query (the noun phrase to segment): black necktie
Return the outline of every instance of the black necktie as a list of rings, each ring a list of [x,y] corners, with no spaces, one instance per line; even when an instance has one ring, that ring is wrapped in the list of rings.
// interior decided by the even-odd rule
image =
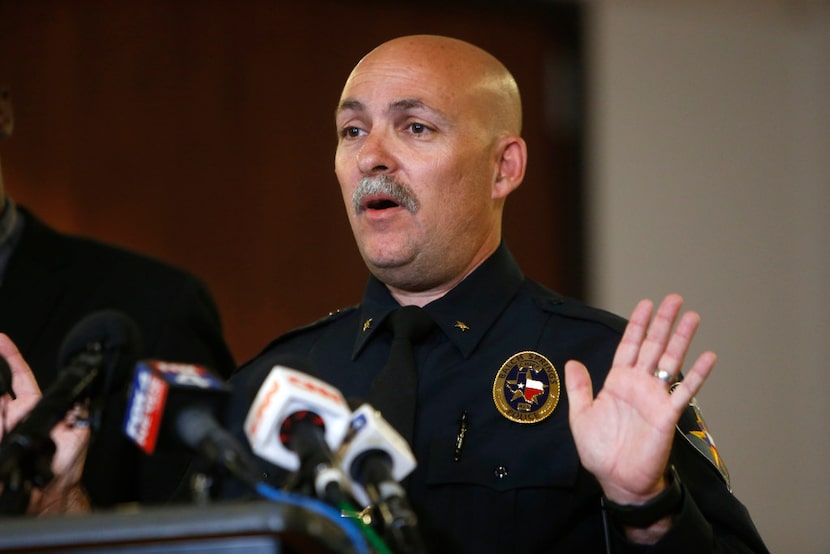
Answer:
[[[434,322],[425,311],[416,306],[411,305],[402,307],[391,314],[387,320],[393,335],[389,357],[385,365],[373,382],[369,394],[369,401],[398,432],[412,445],[418,381],[414,345],[423,340],[434,326]]]

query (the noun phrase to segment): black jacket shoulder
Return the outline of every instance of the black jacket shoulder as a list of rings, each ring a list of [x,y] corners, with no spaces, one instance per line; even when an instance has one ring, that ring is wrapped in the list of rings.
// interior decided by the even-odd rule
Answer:
[[[526,279],[524,287],[533,298],[535,303],[544,311],[567,318],[595,322],[607,327],[613,331],[621,333],[627,324],[627,320],[613,313],[590,305],[570,297],[565,296],[553,291],[533,280]]]
[[[329,326],[341,320],[350,315],[357,313],[358,306],[355,305],[331,311],[329,314],[310,323],[290,330],[278,336],[267,344],[257,355],[240,366],[234,374],[235,375],[255,362],[289,342],[297,344],[313,341],[320,332]]]

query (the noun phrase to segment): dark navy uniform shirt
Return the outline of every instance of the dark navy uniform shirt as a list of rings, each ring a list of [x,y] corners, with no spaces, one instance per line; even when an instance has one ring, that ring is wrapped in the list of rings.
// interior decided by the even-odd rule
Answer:
[[[553,552],[606,553],[599,484],[581,467],[569,427],[563,368],[567,360],[576,359],[587,365],[596,391],[600,389],[626,322],[615,316],[561,296],[524,277],[504,243],[495,254],[446,295],[424,307],[439,327],[418,347],[418,407],[413,449],[419,465],[407,482],[408,496],[418,514],[420,528],[431,552],[501,553],[518,551],[530,553]],[[373,379],[387,360],[391,337],[382,322],[399,305],[380,281],[371,277],[361,304],[277,338],[256,358],[241,368],[232,381],[239,393],[229,413],[230,425],[239,430],[255,393],[272,367],[294,357],[305,358],[313,373],[341,390],[345,398],[366,398]],[[709,552],[717,540],[747,552],[744,543],[763,547],[746,512],[705,457],[678,441],[685,455],[674,461],[686,489],[683,506],[674,528],[654,552]],[[503,364],[522,351],[540,354],[550,361],[560,381],[561,394],[553,412],[540,422],[518,423],[507,418],[494,400],[494,382]],[[610,523],[613,552],[642,551],[624,543],[618,530]],[[278,486],[283,473],[263,461],[263,467]],[[466,414],[466,428],[460,451],[456,449],[462,412]],[[703,503],[691,492],[688,482],[705,490]]]

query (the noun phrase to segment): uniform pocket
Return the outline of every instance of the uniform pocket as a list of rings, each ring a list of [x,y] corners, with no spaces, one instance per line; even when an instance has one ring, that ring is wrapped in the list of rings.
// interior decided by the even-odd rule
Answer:
[[[427,485],[441,485],[460,484],[479,485],[498,491],[528,488],[572,488],[576,480],[580,465],[578,456],[564,415],[536,424],[522,424],[509,421],[497,414],[498,417],[478,418],[479,425],[471,428],[465,436],[459,461],[454,460],[455,435],[431,436],[426,475]]]
[[[466,435],[460,462],[453,461],[452,451],[453,437],[434,437],[425,469],[422,505],[429,507],[423,515],[423,527],[433,542],[432,546],[477,553],[511,552],[521,543],[523,552],[571,551],[566,547],[575,539],[593,544],[594,536],[601,537],[596,518],[599,506],[598,496],[593,490],[593,482],[582,469],[566,422],[551,421],[533,426],[493,420],[480,427],[479,433]]]

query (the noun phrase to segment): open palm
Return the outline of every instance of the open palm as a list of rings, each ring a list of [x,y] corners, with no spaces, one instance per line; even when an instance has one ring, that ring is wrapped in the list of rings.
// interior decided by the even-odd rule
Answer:
[[[641,301],[634,310],[615,355],[612,367],[595,399],[588,371],[582,363],[570,360],[565,367],[565,383],[570,405],[569,420],[582,465],[596,477],[608,499],[621,504],[639,504],[656,495],[665,485],[665,477],[676,424],[682,412],[699,389],[713,368],[716,358],[712,352],[705,352],[699,356],[683,380],[674,386],[670,395],[667,383],[654,375],[659,369],[667,373],[670,380],[677,378],[700,320],[695,312],[687,312],[678,319],[683,301],[679,295],[669,295],[664,299],[652,320],[653,304],[648,300]]]

